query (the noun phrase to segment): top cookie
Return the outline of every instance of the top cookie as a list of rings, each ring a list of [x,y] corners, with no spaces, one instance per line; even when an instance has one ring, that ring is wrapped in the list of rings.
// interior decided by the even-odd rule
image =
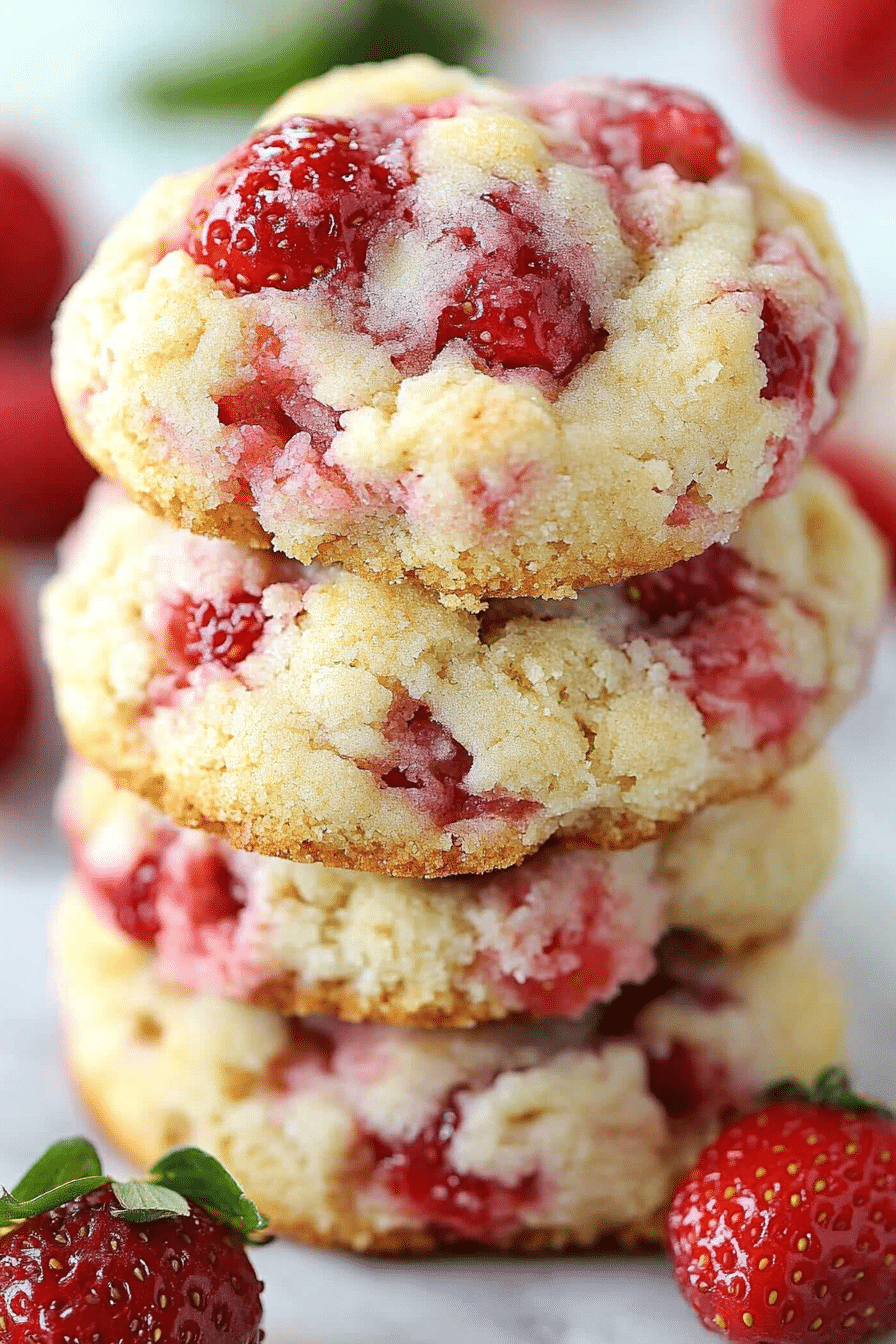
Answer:
[[[161,181],[111,237],[63,307],[56,334],[56,384],[73,432],[90,458],[142,503],[183,527],[388,579],[412,578],[466,606],[490,595],[553,596],[667,566],[729,536],[750,501],[786,488],[811,438],[831,422],[854,375],[860,312],[852,282],[819,203],[784,184],[761,156],[736,145],[728,128],[702,99],[679,90],[601,80],[520,92],[419,57],[332,73],[292,90],[264,119],[261,130],[213,169]]]

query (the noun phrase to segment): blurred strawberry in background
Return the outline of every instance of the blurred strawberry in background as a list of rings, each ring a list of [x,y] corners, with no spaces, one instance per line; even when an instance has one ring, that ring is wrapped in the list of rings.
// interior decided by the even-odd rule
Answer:
[[[67,248],[61,225],[42,190],[21,166],[4,156],[0,156],[0,335],[15,336],[30,332],[48,320],[59,297],[67,263]]]
[[[48,343],[32,344],[0,343],[0,540],[16,543],[44,543],[54,541],[81,510],[84,494],[96,474],[73,443],[67,431],[50,380],[50,359]]]
[[[774,35],[783,72],[794,89],[808,101],[847,118],[871,122],[896,121],[896,0],[774,0],[773,17]]]
[[[6,156],[0,156],[0,480],[0,541],[19,543],[43,543],[55,540],[81,509],[86,490],[94,474],[68,435],[50,381],[49,324],[70,268],[68,239],[62,220],[26,167]]]
[[[858,501],[888,540],[896,562],[896,321],[877,321],[872,325],[865,367],[858,386],[844,416],[816,447],[817,455],[847,483]]]

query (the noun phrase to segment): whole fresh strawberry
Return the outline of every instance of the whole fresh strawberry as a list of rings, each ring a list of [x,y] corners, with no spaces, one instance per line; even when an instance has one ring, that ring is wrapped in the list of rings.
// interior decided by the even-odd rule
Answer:
[[[848,118],[872,122],[896,121],[896,3],[892,0],[775,0],[773,14],[774,34],[783,71],[791,85],[809,101]]]
[[[18,618],[11,602],[0,586],[0,765],[10,756],[20,742],[29,718],[33,701],[33,683]],[[2,584],[2,567],[0,567],[0,585]]]
[[[67,262],[67,246],[62,225],[46,196],[24,165],[2,155],[0,159],[0,334],[18,335],[33,329],[50,316],[54,302],[58,300]]]
[[[673,1265],[682,1292],[707,1328],[738,1344],[794,1344],[798,1341],[847,1344],[896,1326],[896,1120],[891,1112],[855,1096],[841,1070],[832,1069],[821,1075],[812,1090],[787,1082],[772,1090],[761,1110],[729,1125],[705,1151],[677,1191],[669,1213],[668,1228]]]
[[[103,1175],[95,1149],[85,1139],[70,1139],[52,1146],[11,1192],[0,1197],[0,1224],[12,1227],[0,1240],[0,1337],[4,1344],[209,1344],[260,1344],[261,1286],[243,1247],[243,1238],[266,1226],[263,1218],[220,1164],[201,1150],[186,1147],[161,1158],[145,1181],[116,1182]]]

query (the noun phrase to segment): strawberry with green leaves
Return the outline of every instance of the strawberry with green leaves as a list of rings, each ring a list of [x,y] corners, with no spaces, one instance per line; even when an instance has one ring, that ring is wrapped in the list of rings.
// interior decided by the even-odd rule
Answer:
[[[681,1290],[706,1327],[736,1344],[804,1344],[849,1344],[896,1326],[896,1118],[891,1111],[855,1096],[840,1069],[822,1073],[812,1090],[787,1082],[770,1091],[761,1110],[728,1125],[703,1153],[674,1196],[668,1221],[671,1255]]]
[[[263,1339],[260,1283],[246,1254],[243,1241],[267,1226],[263,1217],[217,1160],[196,1148],[177,1149],[158,1161],[146,1180],[118,1182],[103,1174],[97,1152],[86,1139],[76,1138],[54,1144],[9,1193],[0,1194],[0,1225],[8,1228],[0,1240],[0,1338],[4,1344],[258,1344]]]

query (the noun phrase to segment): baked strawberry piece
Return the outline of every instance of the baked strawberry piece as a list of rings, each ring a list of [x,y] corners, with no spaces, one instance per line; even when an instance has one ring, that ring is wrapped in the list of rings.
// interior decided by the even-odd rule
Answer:
[[[856,1096],[840,1069],[823,1072],[812,1089],[791,1082],[770,1090],[765,1106],[726,1127],[684,1180],[672,1203],[668,1223],[671,1254],[680,1288],[705,1327],[737,1344],[760,1339],[771,1344],[799,1344],[815,1338],[849,1344],[896,1327],[896,1121],[891,1111]]]
[[[49,351],[39,343],[0,344],[0,464],[4,485],[0,503],[0,539],[10,543],[39,543],[56,540],[79,512],[88,488],[97,474],[75,445],[67,430],[51,383]]]
[[[288,93],[253,136],[210,170],[162,182],[112,237],[66,303],[58,330],[55,380],[82,448],[103,471],[174,522],[202,533],[274,548],[301,561],[337,562],[372,577],[416,581],[473,608],[482,596],[565,596],[582,587],[668,566],[730,536],[750,502],[788,488],[812,439],[832,420],[852,380],[857,358],[858,307],[850,279],[821,212],[787,187],[757,154],[740,148],[719,113],[697,94],[665,86],[600,79],[519,91],[417,58],[337,72]]]
[[[54,1144],[0,1203],[4,1226],[9,1228],[0,1245],[0,1316],[4,1338],[11,1344],[71,1344],[100,1339],[106,1344],[157,1344],[161,1340],[194,1344],[261,1344],[261,1287],[243,1247],[243,1238],[262,1229],[266,1222],[219,1163],[201,1150],[182,1148],[157,1161],[147,1181],[116,1182],[103,1175],[97,1153],[86,1139],[70,1139]]]
[[[795,90],[810,102],[845,117],[862,122],[878,123],[896,121],[896,10],[890,0],[776,0],[773,9],[773,29],[783,73]]]
[[[58,300],[68,261],[68,248],[62,223],[44,191],[24,165],[3,154],[0,158],[0,237],[3,241],[0,251],[0,338],[29,333],[49,318],[54,301]]]
[[[789,938],[742,957],[724,957],[691,938],[666,940],[659,951],[659,972],[646,984],[578,1020],[559,1018],[438,1031],[341,1022],[332,1017],[297,1018],[184,990],[168,981],[155,954],[105,922],[79,893],[68,891],[55,936],[68,1056],[95,1115],[120,1146],[144,1163],[176,1139],[222,1153],[278,1230],[315,1243],[361,1250],[426,1253],[458,1242],[535,1251],[592,1245],[606,1235],[656,1236],[676,1179],[722,1116],[781,1073],[813,1074],[840,1055],[842,1023],[838,992],[824,966]]]

